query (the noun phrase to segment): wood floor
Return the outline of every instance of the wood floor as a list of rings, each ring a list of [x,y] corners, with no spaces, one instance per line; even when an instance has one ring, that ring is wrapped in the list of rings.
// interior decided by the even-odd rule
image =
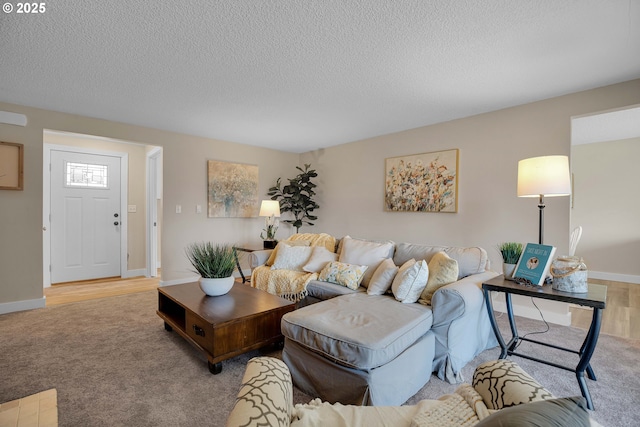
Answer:
[[[141,292],[157,288],[159,284],[159,277],[147,278],[142,276],[128,279],[114,278],[56,284],[44,289],[44,295],[46,298],[46,306],[49,306],[68,303],[101,298],[127,294]]]
[[[588,282],[602,284],[607,286],[607,296],[606,307],[603,312],[602,319],[601,333],[625,338],[640,339],[640,299],[640,284],[631,284],[629,283],[592,279]],[[587,329],[591,323],[592,315],[592,309],[576,306],[571,306],[570,310],[572,314],[572,325],[583,329]]]
[[[632,339],[640,339],[640,310],[640,285],[618,282],[590,279],[590,282],[607,285],[607,304],[603,314],[601,333]],[[114,278],[110,279],[67,283],[54,285],[44,290],[47,306],[107,297],[145,291],[158,288],[159,278],[152,278],[138,277],[127,279]],[[592,316],[592,309],[571,306],[570,310],[572,314],[572,326],[588,329]]]

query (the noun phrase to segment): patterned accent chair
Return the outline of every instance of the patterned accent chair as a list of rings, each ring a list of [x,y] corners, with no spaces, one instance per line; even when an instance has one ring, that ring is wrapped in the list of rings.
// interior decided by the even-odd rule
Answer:
[[[293,405],[291,376],[285,363],[278,359],[267,357],[256,357],[249,361],[235,405],[227,421],[227,427],[272,426],[290,426],[294,427],[313,426],[350,427],[356,426],[379,427],[387,426],[402,427],[478,427],[502,425],[534,426],[587,426],[596,427],[601,426],[589,417],[584,397],[556,398],[511,360],[500,360],[483,363],[476,368],[472,385],[462,384],[453,394],[440,397],[436,400],[422,400],[415,405],[397,406],[361,406],[333,404],[315,399],[306,404]]]

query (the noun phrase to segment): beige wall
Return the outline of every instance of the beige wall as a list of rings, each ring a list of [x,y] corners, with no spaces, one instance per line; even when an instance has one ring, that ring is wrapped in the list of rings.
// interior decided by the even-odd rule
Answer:
[[[317,229],[326,230],[339,236],[345,235],[441,245],[482,246],[488,251],[494,270],[501,271],[501,258],[495,246],[502,241],[538,242],[538,216],[537,199],[516,197],[517,164],[520,159],[543,155],[570,155],[571,116],[637,104],[640,99],[640,79],[629,82],[564,96],[448,122],[364,140],[303,154],[302,162],[313,164],[319,171],[320,207]],[[384,211],[383,204],[385,158],[428,152],[459,148],[459,191],[458,213],[401,213]],[[570,227],[570,197],[546,198],[545,219],[545,243],[557,246],[559,254],[568,252]],[[542,301],[538,304],[546,312],[545,319],[565,325],[570,319],[566,304]],[[537,310],[528,299],[515,298],[520,314],[538,318]]]
[[[480,245],[488,250],[494,269],[500,270],[501,258],[494,246],[503,241],[538,242],[538,216],[537,199],[516,197],[517,164],[520,159],[549,154],[569,155],[571,116],[634,104],[640,100],[640,79],[629,82],[506,109],[333,147],[304,154],[301,161],[312,164],[318,169],[321,209],[316,227],[336,234],[448,245]],[[383,204],[385,158],[450,149],[459,148],[459,194],[458,213],[408,213],[384,212]],[[568,251],[570,197],[545,198],[545,243],[557,246],[559,254]]]
[[[44,137],[44,142],[51,144],[80,147],[107,151],[128,153],[128,196],[127,205],[136,205],[136,213],[127,213],[127,222],[128,270],[146,269],[146,157],[147,147],[143,145],[126,143],[74,134],[67,134],[47,132]]]
[[[24,114],[28,117],[27,127],[0,124],[0,140],[25,144],[25,170],[24,191],[0,191],[0,305],[15,302],[41,300],[43,295],[42,252],[42,180],[43,130],[47,129],[106,137],[148,145],[162,146],[164,163],[162,254],[163,280],[172,281],[192,276],[182,248],[191,241],[212,239],[254,246],[261,245],[259,235],[263,225],[262,218],[206,218],[206,159],[213,159],[259,165],[259,197],[266,197],[267,190],[279,176],[289,172],[298,163],[299,155],[245,145],[179,134],[102,120],[4,103],[0,103],[0,110]],[[196,203],[203,206],[203,214],[195,214]],[[175,214],[175,204],[182,204],[182,214]]]
[[[584,258],[590,271],[603,272],[640,277],[640,264],[638,260],[640,253],[640,191],[637,187],[640,183],[640,169],[637,164],[640,157],[640,138],[611,141],[573,146],[571,163],[574,182],[574,200],[571,216],[573,226],[583,226],[583,234],[575,254]]]
[[[260,198],[279,176],[290,177],[299,163],[311,163],[319,172],[319,220],[314,230],[336,234],[450,245],[480,245],[488,250],[495,268],[499,268],[498,254],[493,248],[499,242],[505,240],[535,241],[537,234],[537,207],[534,199],[518,199],[515,195],[517,160],[547,154],[569,154],[570,117],[640,103],[640,79],[628,82],[458,120],[361,141],[299,155],[50,111],[0,103],[0,110],[27,114],[27,127],[0,124],[0,140],[25,144],[25,191],[0,191],[0,303],[42,298],[42,160],[43,128],[100,136],[164,147],[164,171],[162,255],[163,280],[170,282],[192,277],[183,252],[185,245],[194,240],[212,239],[256,246],[263,223],[260,218],[206,218],[206,159],[258,164],[260,173]],[[459,212],[455,214],[392,213],[383,211],[384,158],[450,148],[460,148]],[[548,199],[545,234],[547,242],[558,246],[560,252],[567,252],[569,230],[569,198]],[[195,214],[196,203],[203,206],[203,214]],[[175,214],[175,204],[182,204],[182,214]],[[287,229],[281,229],[279,238],[291,232]]]

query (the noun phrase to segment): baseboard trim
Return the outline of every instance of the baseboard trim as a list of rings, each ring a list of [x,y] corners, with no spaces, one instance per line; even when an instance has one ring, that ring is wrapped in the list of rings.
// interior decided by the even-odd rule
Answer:
[[[0,314],[5,314],[13,312],[23,311],[41,308],[45,307],[46,298],[43,297],[38,299],[27,300],[5,303],[0,303]]]
[[[630,275],[614,273],[594,271],[589,270],[588,273],[588,277],[590,278],[602,280],[607,280],[623,282],[636,284],[640,284],[640,276],[636,275]]]
[[[200,276],[195,276],[193,277],[183,278],[179,279],[167,280],[160,280],[159,282],[159,286],[161,287],[181,284],[194,282],[198,281],[199,277]],[[243,268],[243,273],[246,277],[250,278],[251,276],[251,272],[247,273],[249,274],[244,274],[245,272]],[[233,276],[236,278],[240,278],[240,275],[238,273],[234,272]]]
[[[159,282],[159,286],[161,287],[175,285],[189,283],[194,282],[198,280],[198,277],[193,277],[189,278],[185,278],[169,280],[160,280]]]
[[[147,272],[146,269],[137,269],[135,270],[127,270],[125,274],[122,278],[126,279],[127,278],[146,276]]]

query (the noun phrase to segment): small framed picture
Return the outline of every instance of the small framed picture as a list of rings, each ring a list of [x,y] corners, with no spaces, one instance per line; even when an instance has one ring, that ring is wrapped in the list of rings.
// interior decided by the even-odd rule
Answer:
[[[23,174],[24,152],[24,145],[20,144],[0,141],[0,190],[23,190]]]

